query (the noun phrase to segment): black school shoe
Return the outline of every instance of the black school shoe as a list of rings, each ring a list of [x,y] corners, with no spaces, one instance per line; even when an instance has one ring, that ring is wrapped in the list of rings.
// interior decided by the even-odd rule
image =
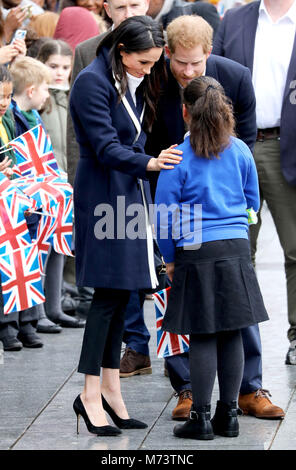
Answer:
[[[24,333],[20,332],[18,335],[18,339],[20,340],[24,347],[31,348],[39,348],[43,347],[43,344],[40,338],[34,333],[33,332],[29,333]]]
[[[220,401],[217,401],[217,405],[214,417],[211,421],[214,433],[217,435],[228,437],[237,437],[239,434],[239,425],[237,415],[237,401],[232,401],[228,403],[224,403]]]
[[[190,418],[184,424],[175,426],[173,432],[176,437],[193,439],[202,440],[210,440],[214,439],[214,435],[212,425],[210,419],[210,412],[211,406],[206,404],[206,406],[194,408],[193,405],[190,412]]]
[[[52,316],[52,315],[47,314],[48,318],[54,323],[66,328],[84,328],[86,323],[86,320],[72,317],[73,316],[68,315],[63,312],[59,312],[58,314]]]
[[[9,336],[11,337],[6,337],[2,339],[1,340],[3,344],[3,347],[4,351],[19,351],[22,349],[23,345],[20,341],[18,341],[17,337],[13,336]]]

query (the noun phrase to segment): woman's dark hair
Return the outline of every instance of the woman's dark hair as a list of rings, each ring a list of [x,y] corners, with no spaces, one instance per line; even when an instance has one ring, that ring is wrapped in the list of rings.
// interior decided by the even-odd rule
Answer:
[[[146,51],[152,48],[163,48],[165,44],[162,27],[159,23],[148,16],[134,16],[125,20],[105,37],[98,47],[97,54],[98,55],[102,47],[106,47],[110,49],[110,56],[112,69],[116,79],[120,82],[122,95],[126,94],[127,86],[127,79],[120,52],[123,51],[128,54],[136,52],[137,53]],[[153,66],[149,75],[145,75],[143,82],[143,92],[146,105],[146,109],[144,121],[144,128],[150,131],[156,114],[156,106],[160,92],[161,84],[162,80],[166,78],[166,70],[165,66],[164,51],[159,60]]]
[[[219,154],[229,145],[230,136],[234,134],[235,123],[232,106],[229,99],[225,95],[223,88],[213,77],[203,76],[192,80],[183,91],[183,101],[190,117],[189,127],[190,133],[190,143],[195,153],[199,156],[209,158],[215,157],[219,158]]]
[[[57,55],[68,56],[72,57],[73,53],[71,48],[65,41],[58,39],[50,39],[44,43],[39,50],[38,54],[37,59],[44,63],[46,62],[51,55]]]
[[[0,83],[7,82],[12,82],[12,77],[9,71],[6,66],[2,65],[0,65]]]

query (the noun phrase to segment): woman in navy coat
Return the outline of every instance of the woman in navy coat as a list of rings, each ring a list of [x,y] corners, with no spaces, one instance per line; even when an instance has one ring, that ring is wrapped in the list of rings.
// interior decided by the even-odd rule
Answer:
[[[181,159],[179,151],[174,150],[174,146],[162,152],[157,159],[144,153],[146,137],[141,127],[150,129],[155,115],[156,102],[164,72],[163,39],[162,27],[148,16],[139,16],[127,19],[105,37],[99,46],[96,59],[78,75],[72,89],[70,100],[70,109],[80,150],[80,157],[74,187],[76,276],[78,285],[94,287],[94,295],[87,319],[78,371],[85,374],[85,386],[82,394],[77,397],[73,405],[77,418],[82,415],[90,432],[100,435],[115,435],[121,432],[118,428],[145,428],[146,424],[129,418],[121,394],[119,377],[120,355],[124,321],[124,311],[129,299],[130,291],[156,287],[157,281],[154,268],[152,232],[147,209],[151,201],[147,171],[158,171],[163,168],[171,169]],[[117,427],[109,426],[103,408],[109,413]],[[102,384],[99,376],[102,366]]]

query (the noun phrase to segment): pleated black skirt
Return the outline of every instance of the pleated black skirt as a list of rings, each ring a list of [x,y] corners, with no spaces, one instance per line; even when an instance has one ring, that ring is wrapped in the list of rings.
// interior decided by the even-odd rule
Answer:
[[[231,239],[203,243],[199,250],[189,250],[177,249],[175,261],[175,270],[166,313],[163,322],[162,329],[176,334],[209,334],[224,331],[240,329],[267,320],[268,316],[264,304],[255,272],[251,261],[249,243],[247,239]]]

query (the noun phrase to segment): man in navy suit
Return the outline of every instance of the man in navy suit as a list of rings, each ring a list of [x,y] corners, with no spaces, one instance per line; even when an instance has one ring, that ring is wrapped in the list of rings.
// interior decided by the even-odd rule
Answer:
[[[253,150],[257,133],[255,113],[256,102],[249,69],[229,59],[211,55],[212,37],[212,28],[200,16],[179,16],[168,25],[167,32],[168,79],[159,102],[156,122],[154,124],[151,135],[148,136],[147,143],[145,148],[148,154],[157,155],[160,148],[166,148],[173,144],[182,142],[186,130],[182,116],[181,91],[193,78],[204,75],[211,76],[220,82],[233,105],[236,121],[236,134]],[[272,404],[262,386],[262,372],[261,343],[258,325],[242,329],[245,358],[244,375],[240,390],[239,405],[244,411],[257,417],[278,419],[283,417],[284,413],[282,409]],[[167,357],[166,364],[172,385],[179,397],[178,403],[173,412],[173,419],[180,420],[188,418],[192,401],[188,353]],[[155,173],[151,183],[153,194],[156,184],[157,176]],[[242,396],[246,405],[242,407]]]
[[[273,219],[284,252],[287,287],[288,313],[289,328],[287,334],[290,344],[286,357],[286,364],[296,365],[296,237],[296,169],[295,146],[296,122],[295,116],[296,110],[295,90],[296,84],[296,0],[261,0],[239,8],[227,11],[214,42],[214,53],[237,61],[250,69],[256,96],[256,116],[258,133],[254,151],[254,157],[257,165],[262,203],[265,199]],[[250,229],[253,261],[255,261],[256,245],[261,223],[259,216],[259,223]]]

